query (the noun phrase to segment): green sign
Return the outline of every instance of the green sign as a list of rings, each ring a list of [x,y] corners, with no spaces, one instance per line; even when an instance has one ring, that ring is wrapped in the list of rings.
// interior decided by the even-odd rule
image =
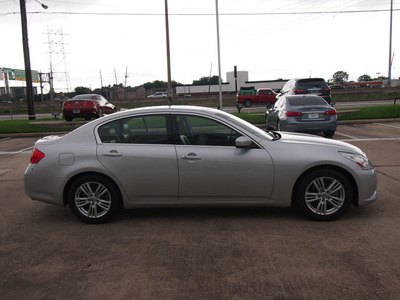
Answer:
[[[26,81],[25,72],[25,70],[14,69],[6,68],[2,68],[3,70],[3,72],[7,72],[9,77],[9,80],[13,80]],[[31,69],[32,77],[32,81],[38,83],[40,82],[39,78],[39,74],[38,71],[32,70]]]

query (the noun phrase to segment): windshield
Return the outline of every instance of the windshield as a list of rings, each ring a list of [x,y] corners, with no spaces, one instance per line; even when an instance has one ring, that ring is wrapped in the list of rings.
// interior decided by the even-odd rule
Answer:
[[[301,97],[302,98],[298,97],[294,98],[290,98],[288,99],[290,106],[302,106],[309,105],[313,106],[316,105],[323,106],[327,105],[326,101],[322,98],[316,97]]]
[[[300,88],[304,88],[306,89],[316,87],[320,88],[324,88],[327,87],[326,82],[322,79],[303,79],[298,81],[297,86]]]
[[[264,139],[271,140],[275,138],[274,135],[271,134],[251,124],[246,121],[231,114],[223,112],[220,112],[216,115],[222,117],[229,120],[231,122],[239,127],[243,128],[247,131],[261,139]]]

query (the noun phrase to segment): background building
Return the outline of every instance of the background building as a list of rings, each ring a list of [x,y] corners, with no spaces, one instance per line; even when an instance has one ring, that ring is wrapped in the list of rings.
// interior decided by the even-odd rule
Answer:
[[[226,82],[221,84],[222,92],[228,92],[235,93],[243,87],[254,87],[254,89],[265,88],[270,88],[276,90],[280,90],[283,86],[288,80],[279,79],[277,80],[251,81],[249,79],[248,71],[226,72]],[[204,93],[215,93],[219,92],[219,84],[215,85],[185,85],[176,87],[176,94],[179,95],[193,94]]]

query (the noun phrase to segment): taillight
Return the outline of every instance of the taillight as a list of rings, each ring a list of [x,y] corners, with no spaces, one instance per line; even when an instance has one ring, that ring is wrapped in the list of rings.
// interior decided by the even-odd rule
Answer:
[[[95,101],[85,101],[83,105],[86,106],[94,106],[95,105]]]
[[[65,106],[71,106],[71,102],[66,102],[62,105]]]
[[[296,94],[302,94],[306,93],[306,90],[302,89],[304,90],[296,89],[292,91]]]
[[[45,157],[44,153],[43,153],[37,149],[35,148],[34,147],[33,151],[30,161],[31,164],[35,164],[39,163],[41,159]]]
[[[304,114],[300,112],[298,112],[286,111],[286,115],[289,117],[301,116]]]
[[[337,111],[335,110],[328,110],[330,111],[325,111],[324,114],[327,115],[337,115]]]

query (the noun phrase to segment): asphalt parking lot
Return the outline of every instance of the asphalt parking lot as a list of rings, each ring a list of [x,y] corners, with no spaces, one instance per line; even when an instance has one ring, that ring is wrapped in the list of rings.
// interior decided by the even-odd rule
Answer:
[[[110,223],[102,225],[89,225],[79,222],[69,210],[33,201],[24,194],[23,173],[29,161],[31,148],[36,138],[0,138],[0,299],[7,299],[392,299],[398,299],[400,294],[400,183],[400,122],[374,122],[376,123],[340,125],[334,138],[346,141],[363,149],[377,168],[379,199],[371,205],[359,208],[352,207],[346,215],[334,222],[321,223],[308,220],[301,213],[291,209],[271,208],[216,208],[144,209],[125,211]]]

